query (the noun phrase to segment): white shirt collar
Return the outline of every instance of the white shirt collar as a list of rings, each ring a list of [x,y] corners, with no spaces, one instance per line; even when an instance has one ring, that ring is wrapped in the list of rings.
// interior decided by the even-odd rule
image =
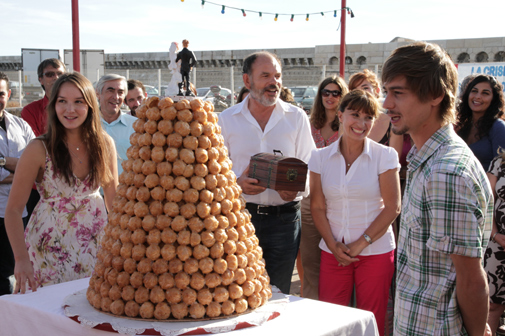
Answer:
[[[330,156],[332,156],[336,154],[341,155],[342,155],[340,149],[340,142],[342,138],[343,137],[339,137],[339,139],[331,145],[330,144],[331,149]],[[372,153],[370,146],[370,141],[374,141],[366,137],[364,146],[362,154],[368,155],[371,160],[373,158]]]

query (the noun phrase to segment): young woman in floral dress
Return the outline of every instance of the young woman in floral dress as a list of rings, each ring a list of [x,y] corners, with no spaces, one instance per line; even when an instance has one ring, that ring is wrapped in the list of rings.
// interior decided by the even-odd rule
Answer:
[[[106,207],[112,210],[112,202],[118,182],[116,152],[112,139],[102,129],[96,96],[92,84],[80,73],[68,73],[60,77],[54,86],[48,107],[48,129],[47,133],[32,141],[26,148],[19,161],[9,199],[5,217],[6,228],[16,260],[15,268],[16,286],[14,292],[25,293],[27,280],[30,288],[35,291],[37,287],[64,282],[90,276],[92,272],[102,230],[107,222]],[[23,235],[21,215],[34,181],[41,197]],[[104,189],[105,203],[99,192],[100,185]]]

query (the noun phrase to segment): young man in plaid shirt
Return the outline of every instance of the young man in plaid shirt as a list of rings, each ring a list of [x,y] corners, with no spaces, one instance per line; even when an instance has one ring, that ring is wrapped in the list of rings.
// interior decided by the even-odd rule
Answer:
[[[439,46],[422,41],[395,49],[384,65],[382,76],[386,97],[384,104],[391,119],[394,134],[409,134],[415,144],[408,156],[407,182],[404,194],[397,255],[397,289],[395,307],[395,335],[491,335],[486,323],[488,311],[488,288],[486,275],[481,264],[491,230],[493,202],[492,192],[484,170],[467,145],[454,132],[457,71],[449,56]]]

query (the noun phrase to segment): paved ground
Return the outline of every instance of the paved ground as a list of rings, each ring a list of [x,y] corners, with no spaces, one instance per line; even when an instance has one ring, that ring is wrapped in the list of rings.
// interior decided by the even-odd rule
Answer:
[[[293,273],[290,291],[290,295],[299,296],[300,296],[300,291],[301,283],[296,265]]]

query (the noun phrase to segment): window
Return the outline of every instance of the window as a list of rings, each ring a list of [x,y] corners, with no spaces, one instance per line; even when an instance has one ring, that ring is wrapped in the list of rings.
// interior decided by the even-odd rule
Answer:
[[[338,65],[339,63],[338,58],[336,56],[332,56],[334,57],[331,57],[329,61],[329,65]]]
[[[347,64],[352,65],[353,63],[352,58],[350,56],[346,56],[345,59],[345,64]]]
[[[463,53],[459,54],[457,59],[458,63],[466,63],[470,62],[470,57],[468,53]]]
[[[494,59],[495,62],[500,62],[505,61],[505,51],[501,51],[497,53],[496,52]]]
[[[357,60],[357,64],[360,65],[366,64],[366,57],[362,56],[360,56]]]
[[[477,62],[487,62],[489,59],[488,54],[485,52],[481,52],[477,54],[476,59]]]

